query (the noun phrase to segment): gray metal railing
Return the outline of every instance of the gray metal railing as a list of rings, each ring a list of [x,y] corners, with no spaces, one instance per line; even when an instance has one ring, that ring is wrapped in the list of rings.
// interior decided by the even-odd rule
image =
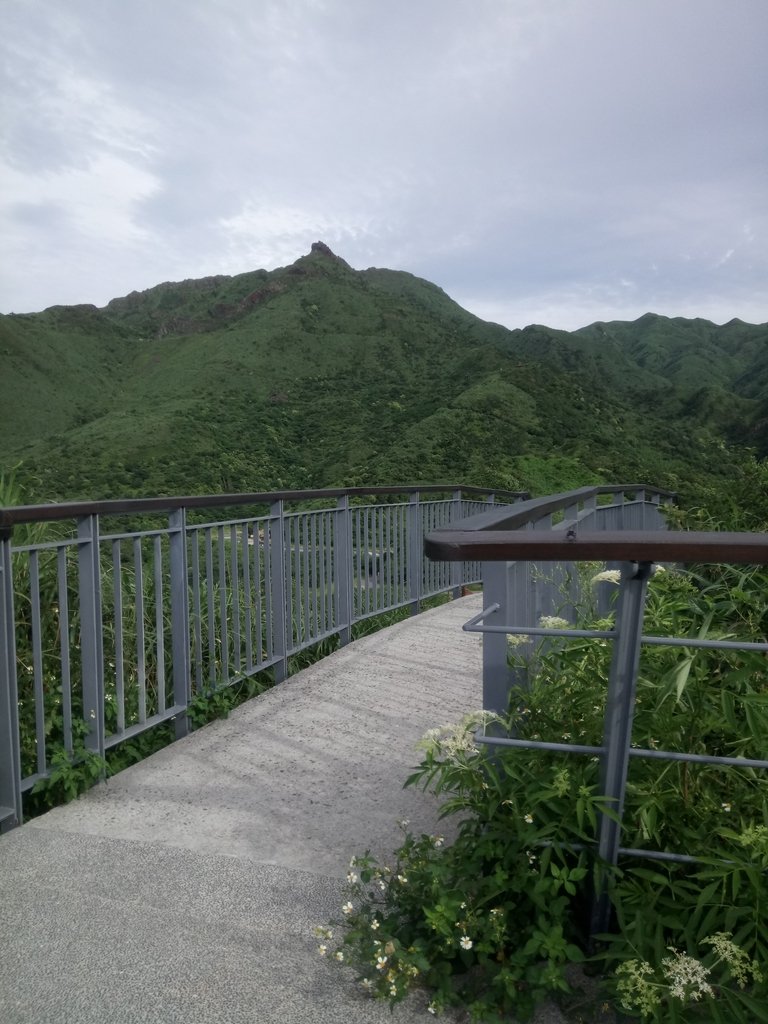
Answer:
[[[768,652],[768,642],[736,641],[713,638],[645,636],[642,629],[648,580],[654,563],[717,563],[768,564],[768,534],[668,532],[660,507],[673,496],[638,484],[590,488],[522,503],[509,511],[488,511],[454,526],[439,528],[424,539],[428,556],[443,560],[481,558],[484,608],[463,627],[483,634],[483,677],[484,709],[502,714],[508,711],[510,689],[526,682],[526,669],[509,666],[508,635],[545,638],[593,638],[614,643],[600,746],[521,739],[511,735],[478,735],[478,741],[492,746],[538,749],[600,758],[600,791],[609,801],[615,816],[602,815],[595,848],[602,863],[616,866],[620,855],[685,862],[695,859],[677,852],[629,849],[620,845],[629,758],[646,758],[768,770],[768,759],[715,756],[632,747],[632,728],[640,651],[642,644]],[[614,629],[546,628],[540,617],[553,614],[575,625],[574,612],[581,599],[577,563],[594,559],[620,567],[620,583]],[[592,934],[607,930],[610,907],[605,889],[596,896],[592,917]]]
[[[335,635],[347,643],[355,623],[402,607],[417,613],[422,600],[480,580],[480,562],[440,564],[423,557],[424,534],[477,513],[495,500],[511,504],[528,495],[437,485],[75,503],[0,509],[0,832],[22,822],[22,795],[50,775],[56,752],[71,754],[81,746],[103,758],[108,749],[144,731],[172,721],[177,738],[187,733],[190,703],[201,695],[269,670],[278,682],[286,676],[290,657]]]

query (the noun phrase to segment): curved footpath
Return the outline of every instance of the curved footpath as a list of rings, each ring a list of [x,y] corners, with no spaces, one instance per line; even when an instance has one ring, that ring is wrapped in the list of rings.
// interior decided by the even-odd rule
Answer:
[[[112,778],[72,804],[57,809],[0,838],[0,1019],[6,1024],[405,1024],[430,1020],[418,995],[394,1010],[362,995],[350,971],[334,969],[318,956],[311,928],[339,917],[349,857],[368,848],[387,854],[399,844],[398,819],[409,818],[414,831],[440,832],[434,798],[401,785],[419,758],[415,744],[426,729],[456,720],[481,705],[481,639],[460,627],[482,604],[475,595],[425,613],[348,646],[217,721]],[[553,1008],[536,1019],[562,1020]],[[442,1020],[462,1021],[461,1013]]]

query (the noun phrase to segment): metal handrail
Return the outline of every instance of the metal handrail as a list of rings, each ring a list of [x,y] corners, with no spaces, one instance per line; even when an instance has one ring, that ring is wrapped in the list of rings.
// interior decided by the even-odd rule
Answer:
[[[85,747],[102,758],[107,750],[138,733],[172,721],[177,738],[188,730],[189,710],[197,696],[267,672],[277,683],[287,675],[291,657],[335,635],[346,644],[356,623],[399,610],[419,611],[423,600],[442,594],[460,595],[463,587],[479,580],[479,564],[438,564],[423,558],[423,535],[437,526],[476,512],[485,502],[514,501],[528,494],[446,484],[402,485],[116,500],[0,508],[0,832],[21,822],[22,796],[51,773],[51,753],[58,742],[72,755],[76,733],[86,726]],[[57,526],[28,537],[20,527],[32,523]],[[26,715],[27,743],[22,750],[19,709]],[[57,720],[55,740],[45,727],[52,714]],[[203,511],[206,522],[192,522],[191,509]]]
[[[161,512],[179,508],[195,509],[237,506],[270,505],[278,501],[288,502],[356,497],[373,497],[391,495],[431,494],[460,492],[473,495],[494,495],[505,501],[518,501],[530,498],[528,491],[510,491],[453,484],[406,485],[290,490],[223,494],[65,502],[52,504],[0,507],[0,531],[24,523],[64,520],[89,515],[107,515]]]
[[[484,633],[484,708],[498,712],[506,711],[509,688],[514,681],[525,683],[525,677],[515,679],[507,663],[506,634],[525,634],[546,637],[588,637],[612,640],[614,647],[608,686],[602,743],[600,747],[519,739],[513,736],[478,734],[478,741],[491,746],[551,750],[601,759],[601,793],[610,800],[617,816],[602,815],[596,845],[600,860],[616,866],[619,855],[688,862],[694,859],[678,852],[625,849],[619,843],[629,760],[634,757],[768,769],[768,760],[757,758],[729,758],[675,751],[652,751],[630,747],[640,648],[644,644],[768,651],[768,644],[714,639],[645,636],[642,631],[647,584],[654,562],[768,564],[768,533],[691,532],[656,530],[599,530],[597,499],[602,493],[637,492],[644,506],[648,487],[612,485],[579,490],[524,502],[512,510],[484,512],[462,521],[461,530],[450,525],[431,532],[425,539],[426,556],[443,561],[478,559],[483,565],[484,609],[464,626],[465,630]],[[531,559],[557,563],[597,560],[623,564],[614,630],[545,629],[531,621]],[[596,893],[592,909],[592,934],[607,930],[610,912],[607,887]],[[562,520],[553,527],[553,514],[562,514]],[[671,498],[669,492],[652,491],[655,495]]]

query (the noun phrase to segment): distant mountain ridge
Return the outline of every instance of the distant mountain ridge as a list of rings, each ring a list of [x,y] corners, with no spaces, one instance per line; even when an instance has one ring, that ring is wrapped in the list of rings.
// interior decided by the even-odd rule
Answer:
[[[498,487],[547,490],[610,479],[643,480],[690,494],[693,501],[722,490],[743,465],[742,447],[768,454],[768,325],[730,324],[647,315],[634,322],[596,323],[572,333],[535,325],[514,331],[484,322],[460,307],[438,287],[404,272],[372,268],[357,272],[320,241],[287,268],[163,284],[113,300],[105,306],[53,306],[40,313],[0,316],[0,348],[5,386],[0,424],[0,469],[16,467],[34,500],[428,481],[451,479]]]

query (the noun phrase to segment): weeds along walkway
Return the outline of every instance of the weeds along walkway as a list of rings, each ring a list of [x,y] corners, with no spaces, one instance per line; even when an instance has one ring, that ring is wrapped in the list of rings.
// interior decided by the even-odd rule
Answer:
[[[310,928],[338,916],[349,858],[367,847],[386,853],[398,844],[397,819],[410,818],[413,829],[439,831],[434,798],[401,786],[418,757],[414,744],[426,729],[455,719],[481,705],[481,641],[460,626],[481,607],[480,597],[469,597],[435,609],[350,645],[210,725],[123,772],[70,805],[52,811],[0,839],[0,1019],[7,1024],[219,1024],[357,1024],[422,1021],[427,1019],[417,999],[391,1011],[359,994],[350,975],[333,970],[317,956]]]

